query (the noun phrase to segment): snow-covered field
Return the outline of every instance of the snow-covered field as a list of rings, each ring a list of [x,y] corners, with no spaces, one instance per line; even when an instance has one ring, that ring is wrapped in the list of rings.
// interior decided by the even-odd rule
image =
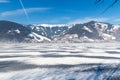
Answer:
[[[117,43],[47,43],[49,44],[41,43],[0,43],[0,80],[120,80],[120,43],[116,42]]]

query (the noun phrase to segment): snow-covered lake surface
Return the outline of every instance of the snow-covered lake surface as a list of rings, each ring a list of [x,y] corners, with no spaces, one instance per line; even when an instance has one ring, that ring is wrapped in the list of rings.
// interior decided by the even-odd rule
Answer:
[[[14,44],[6,43],[0,43],[0,79],[3,80],[120,80],[120,43],[116,42],[117,43],[47,43],[49,44],[41,43],[36,43],[32,44],[26,43],[12,43]]]

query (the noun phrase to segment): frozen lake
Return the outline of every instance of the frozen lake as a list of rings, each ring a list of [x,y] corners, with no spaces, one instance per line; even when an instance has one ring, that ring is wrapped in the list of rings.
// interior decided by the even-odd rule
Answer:
[[[118,42],[114,43],[47,43],[49,44],[41,43],[15,43],[12,44],[8,43],[0,43],[0,79],[5,80],[120,80],[120,43],[116,43]]]

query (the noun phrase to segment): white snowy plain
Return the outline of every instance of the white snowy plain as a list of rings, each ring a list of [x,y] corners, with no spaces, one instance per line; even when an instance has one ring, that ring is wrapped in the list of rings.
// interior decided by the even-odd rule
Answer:
[[[118,42],[114,43],[46,43],[48,44],[42,43],[0,43],[0,79],[3,80],[120,80],[120,43]]]

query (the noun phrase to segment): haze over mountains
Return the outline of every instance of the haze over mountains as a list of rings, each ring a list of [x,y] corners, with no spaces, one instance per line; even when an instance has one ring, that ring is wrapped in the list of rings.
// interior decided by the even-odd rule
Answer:
[[[96,42],[113,41],[120,41],[120,25],[114,25],[107,23],[102,22],[92,21],[86,23],[80,24],[73,24],[69,25],[65,24],[54,25],[48,24],[39,24],[23,25],[18,23],[7,21],[0,21],[0,40],[3,41],[27,42]]]

